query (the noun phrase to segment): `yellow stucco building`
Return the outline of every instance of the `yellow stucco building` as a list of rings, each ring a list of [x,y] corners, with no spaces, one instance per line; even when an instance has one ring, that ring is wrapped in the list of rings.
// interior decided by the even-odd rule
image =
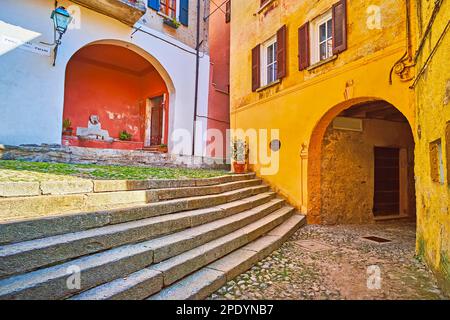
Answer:
[[[416,177],[417,199],[417,251],[425,259],[435,272],[446,291],[450,293],[450,211],[449,207],[450,193],[450,49],[450,2],[446,0],[438,1],[417,1],[417,48],[414,58],[416,65],[416,77],[412,87],[417,95],[416,122],[417,139],[416,146]]]
[[[420,6],[420,1],[375,0],[367,1],[332,0],[310,1],[284,0],[252,0],[248,1],[232,1],[231,53],[231,129],[253,130],[280,129],[275,141],[261,139],[249,139],[249,148],[252,155],[250,169],[255,171],[302,212],[306,214],[310,223],[362,223],[391,218],[415,218],[417,210],[419,224],[418,251],[425,250],[428,262],[443,274],[449,271],[448,257],[449,251],[448,173],[444,173],[445,182],[434,182],[430,174],[430,150],[437,150],[445,162],[444,145],[450,135],[448,128],[449,108],[445,106],[449,98],[449,63],[448,37],[440,43],[440,49],[422,80],[415,80],[441,32],[432,32],[415,64],[415,55],[420,40],[417,36],[418,29],[425,29],[434,5],[428,0],[425,6]],[[278,145],[269,153],[280,161],[276,171],[265,174],[268,165],[256,150],[269,146]],[[448,20],[448,3],[442,13],[435,28],[440,31]],[[433,76],[439,84],[436,90],[430,88],[429,81]],[[430,147],[430,142],[441,140],[442,149]],[[434,106],[432,114],[426,111],[430,103]],[[446,71],[437,70],[445,64]]]

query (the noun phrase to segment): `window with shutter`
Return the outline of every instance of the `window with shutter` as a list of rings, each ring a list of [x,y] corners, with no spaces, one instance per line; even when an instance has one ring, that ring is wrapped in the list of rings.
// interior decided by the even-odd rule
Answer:
[[[256,91],[260,86],[261,85],[260,80],[260,74],[261,74],[260,70],[260,66],[261,46],[259,45],[252,50],[252,91]]]
[[[309,22],[307,22],[299,28],[298,34],[299,46],[299,71],[304,70],[309,67],[310,63],[310,51],[309,30]]]
[[[286,25],[284,25],[277,33],[277,43],[276,48],[277,46],[277,52],[276,56],[277,60],[277,79],[281,79],[285,77],[287,73],[287,62],[286,64],[287,56],[287,36],[286,38],[287,30]]]
[[[326,60],[333,60],[335,55],[339,54],[347,49],[347,17],[346,0],[342,0],[334,4],[330,10],[314,19],[311,22],[304,25],[299,29],[299,69],[304,70],[310,66]]]
[[[279,29],[276,35],[262,44],[255,47],[252,51],[252,90],[255,91],[261,87],[264,87],[274,83],[286,76],[287,72],[287,30],[286,26]]]
[[[346,50],[347,48],[347,11],[346,0],[342,0],[337,3],[333,5],[332,12],[332,16],[333,22],[332,26],[333,40],[333,54],[337,54]]]
[[[184,25],[188,25],[189,4],[189,0],[148,0],[148,7],[165,15],[172,19],[177,20],[177,14],[179,15],[178,18],[180,22]]]

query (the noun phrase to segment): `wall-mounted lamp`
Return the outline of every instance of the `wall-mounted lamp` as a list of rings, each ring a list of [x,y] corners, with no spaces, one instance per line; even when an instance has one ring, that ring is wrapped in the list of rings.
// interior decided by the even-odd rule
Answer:
[[[58,48],[61,44],[61,40],[73,18],[71,17],[69,13],[63,6],[57,8],[52,12],[51,17],[54,23],[55,33],[55,38],[54,59],[53,66],[57,65],[56,64],[56,60],[58,51]],[[57,39],[56,34],[57,32],[59,36]]]

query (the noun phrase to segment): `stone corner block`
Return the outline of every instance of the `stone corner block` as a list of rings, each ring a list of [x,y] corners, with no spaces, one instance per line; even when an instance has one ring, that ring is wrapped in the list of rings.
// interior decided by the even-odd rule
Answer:
[[[40,195],[39,182],[0,182],[0,197],[11,197],[32,196],[36,196]]]
[[[96,193],[107,192],[124,191],[128,190],[128,181],[126,180],[94,180],[93,183],[93,191]]]

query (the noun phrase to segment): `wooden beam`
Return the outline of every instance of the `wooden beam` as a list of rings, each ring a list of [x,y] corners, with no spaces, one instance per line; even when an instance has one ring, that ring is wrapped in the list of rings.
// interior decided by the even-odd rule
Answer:
[[[385,120],[389,121],[400,122],[408,123],[408,121],[406,117],[403,114],[399,113],[401,114],[397,114],[385,117]]]
[[[354,106],[346,110],[342,113],[342,116],[355,117],[362,117],[364,118],[368,112],[371,112],[379,110],[381,108],[395,108],[386,102],[382,101],[375,101],[377,102],[367,103],[363,104]]]
[[[381,108],[378,110],[373,111],[369,112],[366,114],[367,118],[380,117],[385,117],[397,114],[401,114],[398,110],[392,107],[388,106],[388,107]]]

